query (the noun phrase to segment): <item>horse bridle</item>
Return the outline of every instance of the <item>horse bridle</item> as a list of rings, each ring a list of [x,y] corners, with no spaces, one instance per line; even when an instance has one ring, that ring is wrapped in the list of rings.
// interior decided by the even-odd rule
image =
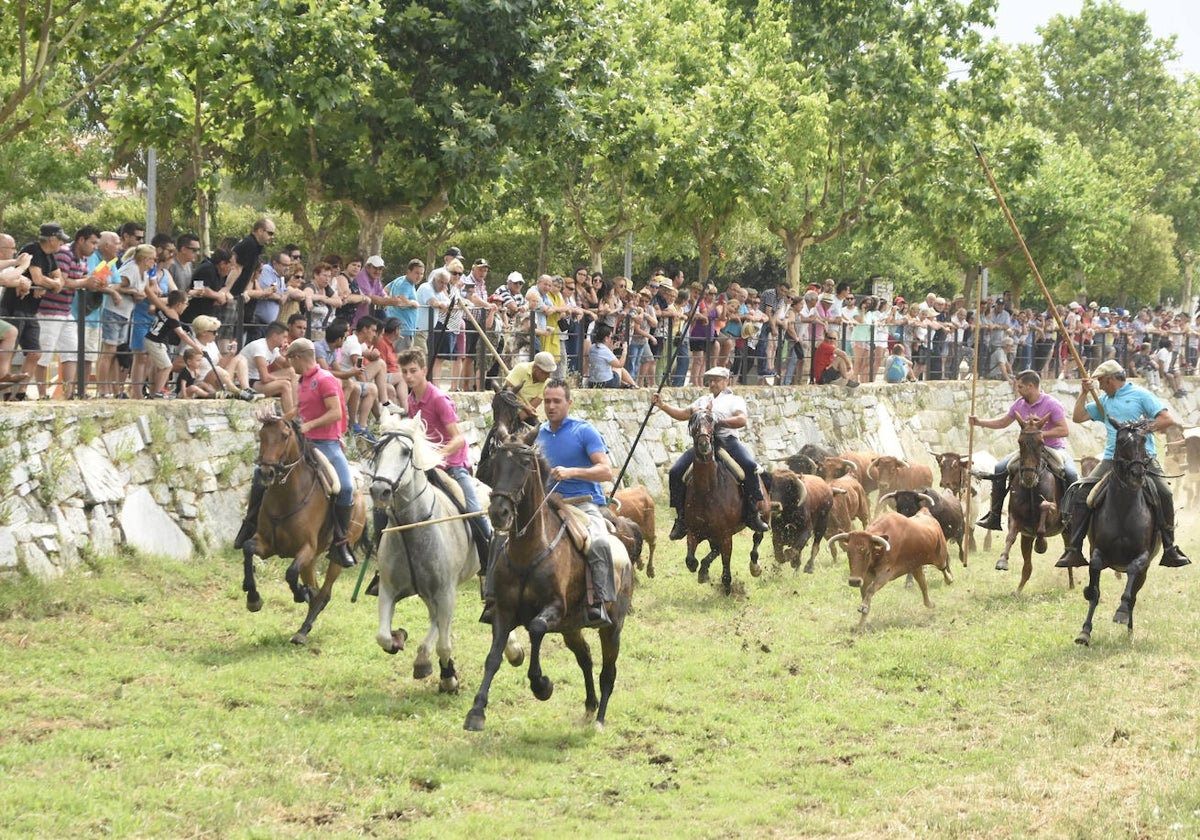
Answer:
[[[541,461],[533,448],[523,444],[511,442],[500,445],[497,449],[508,449],[520,455],[529,457],[533,460],[535,477],[539,484],[544,486],[541,470]],[[516,492],[492,490],[490,495],[493,500],[499,498],[509,503],[513,509],[513,519],[515,524],[520,500],[525,496],[525,484],[523,483]],[[516,529],[511,536],[518,537],[523,535],[533,523],[541,509],[545,505],[558,482],[554,481],[551,485],[545,489],[542,501],[532,513],[525,525]]]
[[[306,454],[304,440],[298,430],[298,424],[294,420],[289,424],[291,433],[296,436],[298,451],[298,456],[296,460],[291,462],[277,461],[265,461],[260,457],[255,463],[259,470],[267,469],[274,477],[270,483],[286,484],[295,468],[304,461]],[[277,421],[282,425],[283,420]]]
[[[697,452],[697,456],[707,460],[715,450],[713,438],[715,434],[715,419],[712,419],[711,411],[706,410],[695,412],[689,424],[689,431],[693,439],[693,445]],[[709,453],[700,452],[698,444],[698,440],[707,440]],[[705,417],[710,418],[706,424]]]
[[[1136,457],[1123,458],[1117,458],[1116,455],[1121,443],[1120,439],[1123,432],[1133,437],[1138,426],[1127,426],[1117,430],[1118,443],[1114,448],[1113,469],[1130,479],[1135,484],[1144,482],[1146,474],[1150,472],[1150,458],[1145,446],[1146,435],[1142,433],[1140,442],[1135,436],[1133,442],[1136,446],[1138,453]]]
[[[409,469],[413,468],[413,460],[410,455],[404,467],[394,479],[381,478],[373,470],[371,477],[372,484],[378,482],[387,486],[391,492],[395,495]],[[389,432],[383,434],[373,449],[373,462],[377,464],[379,457],[386,446],[394,440],[402,437],[410,439],[412,438],[401,432]]]

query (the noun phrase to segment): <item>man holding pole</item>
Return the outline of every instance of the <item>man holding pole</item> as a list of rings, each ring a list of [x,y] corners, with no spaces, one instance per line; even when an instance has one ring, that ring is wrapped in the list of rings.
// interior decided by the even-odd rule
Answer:
[[[443,468],[456,482],[462,490],[465,512],[482,511],[475,489],[467,443],[461,430],[455,405],[446,393],[428,380],[425,354],[421,348],[414,347],[400,352],[397,358],[402,376],[408,389],[408,417],[416,417],[420,413],[427,437],[441,448],[443,456]],[[490,521],[485,514],[468,519],[479,556],[481,574],[486,567],[492,534]]]
[[[1126,372],[1116,360],[1108,360],[1096,367],[1089,378],[1083,378],[1081,392],[1074,405],[1072,419],[1079,424],[1095,419],[1104,422],[1107,432],[1106,446],[1100,464],[1072,490],[1070,502],[1070,530],[1067,549],[1055,567],[1085,566],[1089,563],[1082,552],[1083,541],[1089,529],[1091,513],[1086,501],[1091,489],[1101,478],[1112,470],[1117,434],[1112,422],[1126,422],[1152,417],[1151,431],[1157,432],[1177,424],[1167,407],[1152,393],[1126,381]],[[1161,566],[1175,567],[1186,566],[1191,562],[1175,543],[1173,497],[1157,460],[1153,435],[1147,435],[1146,449],[1150,459],[1147,475],[1152,479],[1156,492],[1149,494],[1149,498],[1156,507],[1162,544]],[[1095,403],[1087,399],[1092,393],[1093,379],[1103,393]]]
[[[543,393],[547,383],[557,368],[555,357],[547,351],[540,351],[531,361],[515,364],[506,377],[504,387],[519,396],[523,401],[520,411],[522,419],[528,423],[544,422],[547,418],[542,403]]]

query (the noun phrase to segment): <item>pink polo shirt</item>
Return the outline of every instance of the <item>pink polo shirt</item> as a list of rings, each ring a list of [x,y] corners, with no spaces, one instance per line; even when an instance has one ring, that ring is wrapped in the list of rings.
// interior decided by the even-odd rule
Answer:
[[[326,413],[325,399],[330,396],[336,396],[341,407],[341,416],[339,421],[325,426],[310,429],[305,437],[311,440],[337,440],[344,434],[348,427],[347,415],[343,392],[340,382],[333,374],[315,364],[310,370],[301,377],[299,384],[298,414],[303,423],[316,418]]]
[[[446,427],[450,424],[457,424],[459,420],[455,407],[448,395],[432,384],[428,384],[422,397],[418,399],[415,392],[409,391],[408,415],[413,418],[419,412],[426,426],[427,437],[435,443],[442,444],[451,439]],[[469,449],[465,446],[445,458],[444,467],[470,467]]]

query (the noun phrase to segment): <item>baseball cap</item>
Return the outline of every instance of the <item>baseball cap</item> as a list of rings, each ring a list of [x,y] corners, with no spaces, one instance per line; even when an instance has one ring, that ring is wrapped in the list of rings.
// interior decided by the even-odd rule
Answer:
[[[1122,366],[1114,360],[1110,359],[1102,363],[1092,371],[1091,378],[1096,379],[1106,376],[1114,376],[1112,375],[1124,376],[1125,372]]]
[[[546,351],[542,351],[534,355],[533,363],[535,367],[547,372],[553,372],[557,369],[557,364],[553,355]]]
[[[896,296],[892,301],[893,305],[908,304],[904,297],[900,296]]]
[[[443,257],[449,257],[460,258],[462,257],[462,253],[460,249],[456,247],[449,247],[444,254]]]
[[[704,373],[704,378],[714,377],[729,379],[731,375],[729,368],[721,366],[718,366],[711,368]]]
[[[46,238],[55,237],[65,242],[71,241],[69,236],[59,223],[51,222],[40,225],[39,238],[46,239]]]
[[[315,348],[312,342],[308,339],[300,337],[291,341],[288,347],[285,355],[289,357],[303,353],[310,353],[315,355]]]
[[[524,284],[525,280],[519,271],[512,271],[507,277],[507,282],[514,283]]]
[[[211,316],[204,315],[200,315],[195,317],[192,323],[192,329],[194,334],[198,334],[202,332],[215,331],[219,330],[221,323],[219,320]]]
[[[381,256],[377,255],[369,256],[365,262],[366,266],[381,268],[385,267],[385,263]]]
[[[473,267],[490,267],[486,259],[482,258],[474,260]]]

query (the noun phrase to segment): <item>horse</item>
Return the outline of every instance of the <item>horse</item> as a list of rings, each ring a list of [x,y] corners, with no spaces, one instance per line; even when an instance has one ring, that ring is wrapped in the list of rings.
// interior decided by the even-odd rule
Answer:
[[[496,446],[510,435],[526,430],[528,426],[520,417],[521,400],[515,392],[502,387],[491,400],[493,423],[482,445],[476,474],[482,482],[490,485],[491,457]]]
[[[599,629],[602,653],[599,703],[596,696],[591,651],[581,632],[586,618],[584,557],[567,534],[567,522],[549,501],[545,484],[551,472],[547,461],[538,449],[513,436],[493,450],[493,486],[488,512],[495,530],[508,534],[502,549],[493,552],[493,577],[495,597],[492,643],[485,662],[484,676],[463,727],[469,731],[483,730],[490,686],[498,668],[507,636],[517,626],[526,626],[530,637],[530,659],[528,678],[532,692],[538,700],[547,701],[553,693],[553,682],[541,672],[541,645],[547,633],[560,633],[567,648],[573,652],[585,680],[585,714],[595,714],[595,726],[602,729],[615,680],[623,624],[631,606],[635,574],[622,542],[609,536],[614,568],[615,600],[608,614],[612,624]]]
[[[1086,619],[1075,643],[1086,646],[1090,644],[1093,616],[1099,601],[1099,580],[1103,569],[1110,568],[1127,574],[1125,589],[1113,618],[1114,623],[1125,624],[1131,634],[1133,627],[1133,611],[1137,596],[1145,581],[1148,567],[1161,546],[1161,537],[1158,532],[1156,512],[1146,498],[1144,486],[1151,459],[1146,450],[1145,440],[1150,433],[1151,419],[1117,423],[1108,421],[1118,430],[1111,470],[1106,479],[1109,487],[1097,489],[1102,495],[1092,514],[1088,533],[1091,550],[1088,569],[1090,579],[1083,593],[1089,605]]]
[[[440,672],[439,692],[455,693],[460,683],[452,655],[451,625],[458,586],[476,575],[481,563],[466,519],[439,523],[397,532],[384,531],[378,548],[379,575],[377,644],[386,652],[394,655],[403,649],[408,636],[404,630],[391,628],[395,605],[401,599],[417,594],[425,604],[431,621],[428,632],[418,648],[413,667],[413,679],[424,679],[432,674],[431,653],[436,646]],[[459,508],[443,488],[430,481],[425,471],[435,469],[442,459],[442,451],[425,437],[424,425],[420,420],[390,413],[383,418],[371,463],[371,495],[377,511],[385,511],[386,526],[397,526],[458,515]],[[519,647],[510,648],[510,659],[519,662],[523,654]],[[485,486],[477,489],[482,504],[488,500]]]
[[[743,497],[736,478],[728,469],[717,462],[714,440],[715,423],[711,411],[696,410],[689,421],[689,432],[693,441],[694,459],[685,483],[684,519],[687,532],[687,548],[686,565],[689,572],[698,572],[697,581],[705,584],[709,579],[709,568],[717,553],[721,554],[723,565],[722,582],[726,596],[731,593],[732,579],[730,567],[733,535],[744,528]],[[758,560],[763,534],[755,531],[750,554],[750,573],[757,578],[763,572]],[[711,551],[697,564],[695,547],[703,541],[708,541]],[[746,480],[759,481],[758,476],[748,476]]]
[[[1031,548],[1039,554],[1045,553],[1047,546],[1046,538],[1063,533],[1061,498],[1064,491],[1059,480],[1049,466],[1046,446],[1038,436],[1047,418],[1032,417],[1027,420],[1016,419],[1022,428],[1019,434],[1016,476],[1010,489],[1008,511],[1009,525],[1005,545],[995,566],[996,570],[1007,571],[1009,551],[1019,534],[1024,565],[1016,592],[1020,593],[1030,577],[1032,570]],[[1073,574],[1069,571],[1069,587],[1074,588]]]
[[[243,544],[244,574],[243,586],[247,610],[258,612],[264,605],[255,584],[254,555],[266,559],[276,555],[293,558],[285,576],[296,603],[308,603],[308,610],[304,622],[291,639],[292,644],[304,645],[317,617],[329,602],[333,586],[342,570],[337,563],[328,563],[323,582],[318,592],[314,567],[315,557],[329,549],[333,535],[333,525],[330,514],[332,503],[319,476],[315,452],[297,431],[297,425],[278,416],[260,412],[258,475],[266,487],[254,535]],[[362,494],[355,491],[349,535],[350,544],[358,544],[365,528],[366,508]]]

